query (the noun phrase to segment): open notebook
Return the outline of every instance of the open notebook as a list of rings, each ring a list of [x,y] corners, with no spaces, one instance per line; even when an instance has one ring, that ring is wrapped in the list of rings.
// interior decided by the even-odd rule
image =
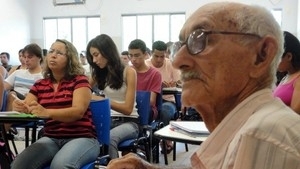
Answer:
[[[193,121],[170,121],[170,125],[174,131],[175,131],[195,137],[200,136],[210,135],[209,134],[209,132],[204,123],[205,122]]]

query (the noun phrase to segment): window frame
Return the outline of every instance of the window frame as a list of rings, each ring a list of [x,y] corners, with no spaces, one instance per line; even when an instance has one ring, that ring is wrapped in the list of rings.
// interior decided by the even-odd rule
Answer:
[[[79,54],[81,50],[86,50],[86,46],[90,39],[95,37],[95,35],[99,35],[101,31],[100,26],[101,21],[101,17],[98,15],[92,15],[90,16],[70,16],[50,17],[44,17],[43,20],[43,28],[44,46],[47,50],[48,49],[50,48],[52,43],[57,39],[65,39],[69,41],[74,44],[74,45],[78,51]],[[78,25],[74,25],[75,19],[80,19],[80,18],[84,19],[85,24],[84,27],[85,31],[84,33],[80,31],[80,34],[85,34],[83,35],[85,38],[85,42],[82,42],[86,45],[81,45],[79,46],[74,43],[74,34],[78,35],[77,32],[74,32],[74,28],[72,28],[77,26]],[[63,20],[61,19],[65,19],[70,21],[70,28],[68,33],[70,37],[66,39],[66,38],[59,37],[60,32],[59,31],[59,23],[58,25],[59,20]],[[99,32],[97,33],[91,33],[94,32],[94,29],[88,28],[94,26],[89,24],[89,19],[96,20],[94,19],[99,19],[99,26],[98,24]],[[47,34],[47,27],[51,25],[46,25],[48,20],[49,21],[51,20],[56,23],[50,27],[54,27],[52,31],[54,32],[51,34]],[[97,25],[98,23],[97,23],[93,25]]]
[[[178,15],[184,18],[181,24],[183,25],[186,19],[186,13],[184,12],[173,12],[169,13],[153,13],[133,14],[122,14],[121,16],[122,28],[122,50],[128,50],[128,45],[130,42],[132,40],[137,39],[141,39],[146,43],[147,47],[151,49],[153,41],[161,40],[165,42],[166,43],[170,41],[175,41],[175,39],[178,40],[179,30],[177,35],[172,35],[172,29],[174,29],[172,23],[172,16]],[[156,39],[155,36],[156,32],[155,31],[156,27],[155,22],[155,17],[159,16],[159,15],[163,16],[167,15],[169,20],[168,29],[168,39]],[[143,16],[151,16],[151,29],[152,31],[150,36],[148,37],[152,40],[149,41],[139,37],[139,29],[143,29],[143,26],[139,27],[139,23],[138,17],[142,17]],[[128,40],[124,37],[128,35],[125,34],[124,28],[127,28],[128,30],[128,26],[124,22],[124,18],[128,18],[130,17],[135,18],[135,23],[131,23],[136,27],[131,29],[135,29],[135,37],[131,38],[131,40]],[[176,36],[177,37],[172,37],[172,36]],[[179,26],[180,28],[183,26]]]

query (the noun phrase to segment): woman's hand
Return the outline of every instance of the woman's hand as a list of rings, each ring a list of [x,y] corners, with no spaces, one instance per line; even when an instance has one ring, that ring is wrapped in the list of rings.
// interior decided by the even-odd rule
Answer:
[[[29,111],[29,107],[25,102],[24,100],[16,99],[15,99],[12,104],[12,107],[13,111],[16,111],[24,113],[30,113]]]
[[[42,117],[47,118],[49,117],[49,113],[48,113],[47,109],[46,109],[35,101],[32,101],[29,105],[29,109],[28,109],[30,113],[37,116],[38,117]]]
[[[120,158],[114,159],[110,161],[107,167],[107,169],[150,169],[154,168],[153,166],[136,155],[137,154],[130,153]]]
[[[166,82],[168,81],[163,81],[162,83],[162,87],[165,88],[172,87],[176,87],[176,82],[174,81]]]

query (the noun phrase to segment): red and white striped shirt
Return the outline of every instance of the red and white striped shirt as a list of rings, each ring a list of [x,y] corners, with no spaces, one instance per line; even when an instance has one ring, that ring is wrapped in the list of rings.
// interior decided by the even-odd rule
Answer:
[[[30,90],[30,92],[38,98],[38,103],[44,107],[48,109],[56,109],[70,107],[72,106],[73,91],[81,87],[90,87],[87,77],[82,75],[79,75],[70,80],[62,80],[58,87],[57,92],[54,92],[54,88],[52,83],[50,79],[42,79],[38,81],[34,84]],[[92,122],[92,120],[90,108],[88,108],[85,113],[82,119],[72,122],[67,123],[58,121],[51,119],[47,120],[44,127],[44,135],[49,137],[58,138],[76,138],[81,137],[96,138],[96,134],[95,127]]]

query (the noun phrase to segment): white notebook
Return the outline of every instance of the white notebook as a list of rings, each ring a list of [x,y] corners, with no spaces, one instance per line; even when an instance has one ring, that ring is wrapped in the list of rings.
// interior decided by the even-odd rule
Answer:
[[[208,135],[209,133],[209,132],[204,123],[205,122],[193,121],[170,121],[170,126],[178,130],[182,130],[183,131],[191,134],[202,135]]]

